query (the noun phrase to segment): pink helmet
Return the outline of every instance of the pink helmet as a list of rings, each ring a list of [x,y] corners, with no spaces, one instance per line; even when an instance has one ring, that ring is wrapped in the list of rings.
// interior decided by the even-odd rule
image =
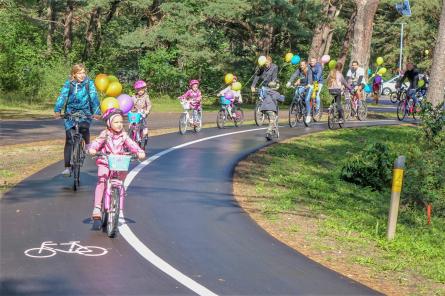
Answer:
[[[144,88],[147,86],[146,82],[142,80],[139,80],[135,82],[133,86],[134,89],[136,90]]]
[[[120,109],[116,108],[109,108],[102,116],[102,118],[106,123],[109,128],[111,126],[111,122],[113,118],[117,115],[123,116],[123,112]]]
[[[193,79],[194,80],[190,80],[189,85],[191,87],[196,84],[199,85],[199,80]]]

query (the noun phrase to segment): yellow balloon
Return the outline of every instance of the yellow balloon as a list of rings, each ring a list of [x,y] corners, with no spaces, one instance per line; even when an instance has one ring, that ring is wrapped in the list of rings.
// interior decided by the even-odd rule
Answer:
[[[382,69],[381,67],[378,71],[378,74],[383,75],[387,72],[387,70],[384,66]]]
[[[122,91],[122,85],[118,82],[111,82],[108,87],[106,91],[106,95],[112,97],[116,97],[120,95]]]
[[[265,56],[260,56],[258,59],[258,65],[261,66],[265,65],[267,60]]]
[[[285,60],[288,64],[290,62],[293,56],[293,54],[291,53],[287,53],[285,56]]]
[[[233,89],[231,90],[237,91],[241,90],[242,86],[243,85],[239,82],[234,82],[236,83],[233,83],[231,88]]]
[[[227,74],[226,74],[224,79],[226,84],[228,84],[232,83],[234,76],[233,74],[229,73]]]
[[[100,74],[96,76],[95,81],[95,85],[98,90],[102,92],[105,92],[109,84],[108,76],[105,74]]]
[[[102,102],[100,106],[102,114],[103,113],[105,113],[108,109],[113,108],[119,108],[119,103],[117,99],[113,97],[106,97]]]
[[[422,79],[421,78],[418,82],[418,87],[423,87],[425,85],[425,81]]]
[[[425,54],[428,55],[429,54],[429,50],[425,50]]]
[[[382,57],[378,57],[376,60],[376,64],[380,66],[381,65],[382,65],[384,61]]]

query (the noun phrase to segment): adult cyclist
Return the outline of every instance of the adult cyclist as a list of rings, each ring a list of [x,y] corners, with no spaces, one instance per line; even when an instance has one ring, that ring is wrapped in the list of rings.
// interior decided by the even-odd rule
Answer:
[[[313,76],[311,68],[307,64],[306,60],[302,60],[299,67],[292,75],[286,85],[287,87],[291,86],[294,80],[296,80],[294,85],[300,87],[297,87],[296,92],[299,96],[305,93],[306,115],[305,121],[308,125],[311,121],[311,111],[310,100],[313,88]]]
[[[399,88],[407,78],[410,83],[410,84],[407,91],[407,97],[413,99],[415,104],[417,103],[416,92],[418,84],[419,76],[419,72],[416,68],[414,64],[412,62],[408,62],[406,66],[406,70],[400,80],[395,87]]]
[[[352,86],[354,90],[358,93],[358,98],[361,99],[363,98],[363,89],[365,85],[366,81],[365,80],[365,73],[363,68],[359,66],[359,62],[354,60],[351,65],[351,67],[348,71],[346,76],[348,84]]]
[[[76,64],[72,66],[71,77],[66,81],[56,102],[54,109],[54,118],[61,118],[61,112],[64,107],[66,113],[71,113],[80,112],[84,113],[87,117],[80,119],[79,130],[86,144],[90,143],[90,129],[91,118],[100,119],[100,112],[98,95],[93,81],[86,76],[86,69],[84,65],[80,64]],[[69,118],[64,121],[66,136],[64,151],[64,164],[65,168],[61,174],[65,176],[69,176],[71,172],[70,170],[71,164],[70,165],[73,141],[72,135],[73,135],[75,122]]]
[[[315,112],[314,116],[318,115],[319,111],[320,113],[320,107],[319,109],[320,103],[320,95],[323,85],[323,79],[322,75],[323,73],[323,69],[322,64],[318,62],[316,58],[311,58],[309,62],[309,67],[313,75],[313,81],[318,83],[318,89],[316,95],[316,105]]]
[[[268,86],[270,82],[274,81],[275,82],[277,81],[278,73],[278,66],[272,62],[272,58],[271,56],[267,56],[265,65],[259,69],[256,73],[251,86],[251,91],[254,92],[256,91],[256,86],[259,80],[261,80],[261,85],[266,86]],[[261,97],[261,93],[260,91],[260,95]]]

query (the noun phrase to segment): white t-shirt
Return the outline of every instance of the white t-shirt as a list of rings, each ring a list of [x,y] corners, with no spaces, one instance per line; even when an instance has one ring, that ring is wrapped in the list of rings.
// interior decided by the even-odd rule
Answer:
[[[362,83],[366,84],[365,73],[363,68],[359,67],[358,67],[356,71],[351,71],[351,69],[348,70],[347,75],[346,75],[348,79],[351,79],[353,83],[356,83],[361,75],[362,77],[363,75]]]

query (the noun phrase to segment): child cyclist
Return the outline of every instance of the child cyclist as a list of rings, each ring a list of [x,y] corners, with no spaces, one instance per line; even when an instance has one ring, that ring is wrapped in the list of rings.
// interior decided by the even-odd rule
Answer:
[[[271,138],[272,130],[276,130],[277,126],[277,121],[276,119],[278,115],[278,102],[284,102],[285,97],[278,92],[279,84],[274,81],[270,81],[267,88],[264,88],[264,98],[261,105],[260,110],[265,114],[266,114],[269,120],[269,125],[266,133],[266,137],[269,141]]]
[[[139,80],[135,82],[133,86],[136,93],[135,94],[132,98],[134,103],[133,107],[132,112],[138,112],[142,114],[144,127],[143,132],[143,137],[147,136],[148,135],[148,131],[146,118],[147,116],[150,112],[152,106],[147,90],[147,86],[146,82],[142,80]]]
[[[92,142],[89,148],[89,154],[94,155],[99,151],[108,154],[124,154],[127,149],[138,156],[139,160],[145,158],[145,153],[128,135],[123,129],[123,112],[119,109],[111,108],[104,113],[103,118],[106,121],[107,129],[101,132],[99,136]],[[94,206],[92,217],[94,219],[101,219],[101,206],[106,184],[109,174],[108,162],[103,157],[99,157],[96,161],[98,168],[98,180],[95,191]],[[124,180],[126,176],[126,172],[119,172],[119,179]]]
[[[238,90],[237,91],[233,90],[233,85],[237,82],[237,78],[235,75],[231,84],[222,90],[216,95],[219,97],[225,97],[227,93],[229,93],[233,94],[233,98],[229,100],[231,101],[231,103],[228,107],[227,109],[231,117],[232,115],[233,117],[233,112],[237,111],[236,110],[236,105],[238,104],[242,104],[242,97],[241,92],[242,91]]]
[[[188,103],[190,107],[193,111],[193,118],[190,120],[193,120],[193,124],[196,125],[199,120],[198,113],[202,113],[202,108],[201,104],[202,96],[201,92],[199,89],[199,81],[194,79],[189,82],[189,85],[190,89],[186,91],[183,95],[178,98],[184,106],[185,103]]]
[[[328,86],[329,92],[334,98],[337,105],[339,116],[339,122],[342,123],[344,122],[344,113],[342,108],[341,99],[341,94],[343,87],[345,87],[350,90],[353,88],[348,84],[343,75],[341,71],[343,66],[341,62],[337,62],[335,68],[331,70],[327,79],[328,81]]]

